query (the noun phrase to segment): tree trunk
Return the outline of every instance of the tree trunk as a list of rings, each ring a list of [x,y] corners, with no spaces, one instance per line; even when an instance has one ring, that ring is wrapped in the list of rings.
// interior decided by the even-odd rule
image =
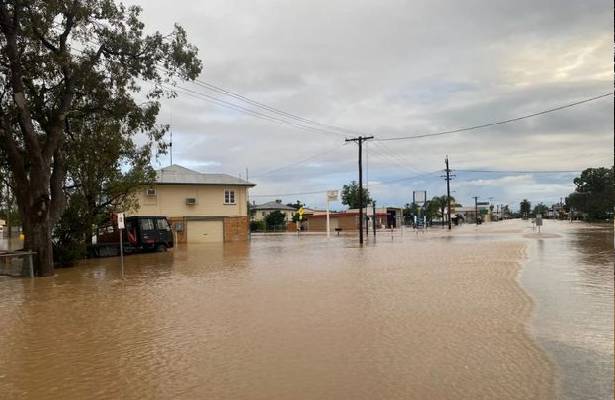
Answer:
[[[35,221],[30,221],[26,224],[24,224],[25,242],[25,248],[36,253],[33,258],[35,267],[34,271],[37,276],[54,276],[54,270],[52,246],[51,228],[47,217],[46,221],[38,219]]]
[[[18,196],[18,202],[23,225],[23,229],[25,238],[24,243],[24,249],[37,253],[33,256],[34,272],[36,276],[54,276],[54,271],[51,230],[52,228],[52,223],[50,218],[49,197],[43,190],[44,195],[34,196],[29,191],[27,196]]]

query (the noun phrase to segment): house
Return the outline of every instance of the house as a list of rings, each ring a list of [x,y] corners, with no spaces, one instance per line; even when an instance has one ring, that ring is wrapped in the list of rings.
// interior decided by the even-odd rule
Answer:
[[[264,220],[265,217],[275,211],[279,211],[286,216],[286,221],[291,221],[294,214],[298,211],[293,207],[288,206],[282,203],[282,200],[277,200],[268,202],[263,204],[257,205],[253,205],[251,208],[252,214],[251,216],[253,221],[259,221]]]
[[[343,212],[330,212],[329,218],[330,220],[330,231],[333,232],[337,230],[346,231],[357,231],[359,228],[359,209],[351,209]],[[320,211],[308,216],[306,221],[302,224],[303,230],[314,232],[326,232],[326,213]],[[388,214],[386,209],[376,209],[376,228],[382,228],[387,227]],[[370,208],[365,210],[365,214],[369,219],[369,229],[372,229],[373,217],[373,210]]]
[[[490,203],[486,202],[478,202],[477,206],[459,207],[455,207],[455,216],[468,223],[476,223],[476,210],[481,217],[483,222],[490,220],[490,214],[491,212],[490,207]]]
[[[247,190],[255,185],[239,178],[224,174],[202,173],[174,164],[156,171],[156,179],[152,185],[137,190],[138,210],[129,214],[139,216],[166,216],[176,234],[176,243],[197,243],[248,240]]]

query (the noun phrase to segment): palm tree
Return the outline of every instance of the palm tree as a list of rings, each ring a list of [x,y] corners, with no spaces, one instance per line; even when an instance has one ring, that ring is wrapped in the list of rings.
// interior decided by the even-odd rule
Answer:
[[[440,214],[442,219],[442,226],[446,225],[445,224],[445,211],[448,207],[448,202],[449,200],[446,195],[441,195],[443,196],[437,197],[437,202],[440,210]],[[455,202],[454,196],[450,196],[451,208],[451,213]],[[448,218],[450,218],[450,215],[448,215]],[[434,200],[436,199],[435,197]]]

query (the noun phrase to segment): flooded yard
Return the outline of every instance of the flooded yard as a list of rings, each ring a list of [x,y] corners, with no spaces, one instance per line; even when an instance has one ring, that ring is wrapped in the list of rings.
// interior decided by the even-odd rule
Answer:
[[[166,253],[141,254],[125,257],[125,277],[121,279],[119,258],[86,260],[75,268],[59,270],[55,278],[23,279],[0,277],[0,393],[11,399],[155,399],[413,399],[531,399],[570,398],[578,387],[591,399],[613,391],[613,228],[545,221],[544,231],[553,237],[536,239],[526,220],[458,227],[451,234],[438,228],[419,236],[411,231],[382,234],[360,249],[356,238],[288,235],[254,236],[251,242],[185,246]]]

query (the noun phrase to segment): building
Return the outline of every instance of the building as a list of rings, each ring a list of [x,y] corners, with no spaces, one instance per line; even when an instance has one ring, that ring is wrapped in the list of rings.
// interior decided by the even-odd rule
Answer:
[[[255,185],[247,181],[225,174],[201,173],[175,164],[156,171],[156,179],[152,185],[140,188],[137,193],[139,207],[137,211],[129,214],[140,216],[167,216],[176,234],[176,243],[197,243],[247,240],[249,231],[247,209],[247,190]]]
[[[459,207],[455,207],[454,216],[453,218],[457,218],[462,220],[467,223],[476,223],[476,210],[478,210],[478,214],[482,217],[482,222],[490,221],[490,203],[486,202],[478,202],[477,206]]]
[[[341,212],[330,212],[330,232],[341,231],[357,231],[359,227],[359,209],[351,209]],[[313,232],[326,232],[326,212],[320,211],[316,211],[312,214],[307,216],[306,220],[301,225],[303,230]],[[385,208],[376,209],[376,229],[388,227],[388,217],[390,216]],[[373,209],[366,209],[364,214],[369,218],[369,229],[373,229]],[[289,224],[289,231],[296,229],[294,225]]]
[[[265,217],[275,211],[278,211],[285,215],[287,221],[292,221],[292,219],[297,210],[293,207],[288,206],[282,203],[282,200],[275,200],[262,204],[258,205],[254,205],[251,207],[252,213],[251,218],[255,221],[259,221],[264,220]]]

